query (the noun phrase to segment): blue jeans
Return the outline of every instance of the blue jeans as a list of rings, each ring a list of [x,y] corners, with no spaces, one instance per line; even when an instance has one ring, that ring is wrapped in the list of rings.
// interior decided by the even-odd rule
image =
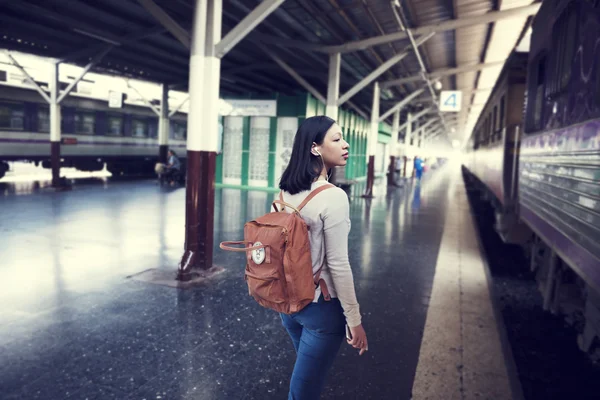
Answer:
[[[327,374],[335,359],[345,335],[345,317],[340,303],[337,298],[333,298],[329,301],[324,301],[322,294],[317,303],[311,303],[299,312],[290,315],[280,314],[282,321],[292,340],[297,356],[290,384],[288,400],[316,400],[320,398]]]

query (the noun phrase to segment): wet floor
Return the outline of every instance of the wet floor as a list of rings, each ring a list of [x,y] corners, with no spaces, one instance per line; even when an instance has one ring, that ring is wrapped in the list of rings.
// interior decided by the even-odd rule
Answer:
[[[220,251],[217,242],[242,238],[243,222],[266,212],[275,195],[264,192],[217,189],[215,204],[215,262],[227,270],[207,285],[186,291],[134,281],[125,277],[153,267],[175,270],[182,253],[185,218],[185,188],[161,188],[152,181],[130,181],[88,180],[77,183],[72,191],[55,193],[41,189],[29,194],[26,185],[17,190],[6,185],[0,188],[0,233],[0,355],[0,397],[7,399],[280,399],[286,397],[295,354],[276,313],[259,307],[248,295],[243,278],[243,260],[239,255]],[[405,188],[388,190],[382,182],[375,187],[375,198],[369,202],[359,197],[365,184],[353,186],[351,200],[350,258],[371,351],[361,358],[351,347],[344,345],[330,375],[323,398],[409,399],[416,366],[446,211],[451,210],[447,198],[449,174],[459,174],[459,168],[449,165],[429,173],[420,185],[409,183]]]

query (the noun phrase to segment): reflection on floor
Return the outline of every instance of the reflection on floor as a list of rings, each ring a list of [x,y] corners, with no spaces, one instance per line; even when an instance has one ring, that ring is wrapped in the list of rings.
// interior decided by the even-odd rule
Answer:
[[[294,359],[293,348],[275,313],[259,307],[247,294],[242,272],[244,267],[242,257],[215,249],[215,262],[226,267],[226,272],[204,287],[184,291],[124,279],[129,275],[154,267],[175,270],[182,253],[185,217],[185,188],[161,188],[152,181],[89,181],[81,181],[73,191],[58,193],[49,192],[18,196],[5,184],[2,189],[0,261],[0,391],[5,399],[125,399],[161,398],[166,399],[285,399]],[[352,227],[350,238],[350,257],[371,349],[363,358],[345,344],[333,369],[323,398],[406,399],[410,396],[445,217],[449,209],[447,199],[448,175],[458,173],[458,168],[446,166],[427,174],[421,184],[409,181],[404,188],[388,190],[382,181],[375,186],[375,199],[368,201],[360,198],[365,183],[353,187],[350,195]],[[215,243],[242,237],[243,222],[266,212],[275,194],[220,188],[215,199]]]

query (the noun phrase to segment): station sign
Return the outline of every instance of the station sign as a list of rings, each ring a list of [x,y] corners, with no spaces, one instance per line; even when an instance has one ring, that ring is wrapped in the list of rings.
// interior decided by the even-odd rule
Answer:
[[[113,91],[109,91],[109,107],[112,108],[122,108],[123,98],[123,94],[120,92]]]
[[[222,116],[258,116],[273,117],[277,116],[277,104],[276,100],[252,100],[230,99],[220,99],[219,103],[219,114]]]
[[[461,110],[462,102],[462,91],[441,91],[439,107],[441,112],[458,112]]]

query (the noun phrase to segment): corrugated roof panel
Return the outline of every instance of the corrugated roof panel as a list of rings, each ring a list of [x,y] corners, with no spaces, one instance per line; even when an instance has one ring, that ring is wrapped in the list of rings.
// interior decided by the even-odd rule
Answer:
[[[475,65],[481,62],[482,56],[484,52],[489,29],[489,24],[481,24],[458,29],[455,31],[456,43],[455,50],[457,66]],[[455,14],[457,18],[465,18],[483,15],[492,10],[494,6],[493,1],[489,0],[455,0]],[[475,86],[478,72],[468,72],[456,75],[456,88],[460,90],[467,91],[472,90]],[[468,109],[474,95],[468,94],[463,95],[463,105],[459,113],[458,124],[464,126],[468,113]]]
[[[494,23],[492,29],[488,46],[485,53],[484,63],[489,63],[499,61],[506,60],[515,47],[527,20],[527,17],[516,17],[514,18],[500,20]],[[494,86],[502,69],[502,65],[497,67],[487,68],[480,71],[477,85],[482,88],[486,88]],[[483,107],[474,106],[468,115],[465,134],[469,134],[472,130],[479,116]],[[503,10],[525,6],[533,3],[533,0],[503,0],[499,9]],[[491,91],[476,93],[473,97],[473,104],[485,104],[489,97]]]

